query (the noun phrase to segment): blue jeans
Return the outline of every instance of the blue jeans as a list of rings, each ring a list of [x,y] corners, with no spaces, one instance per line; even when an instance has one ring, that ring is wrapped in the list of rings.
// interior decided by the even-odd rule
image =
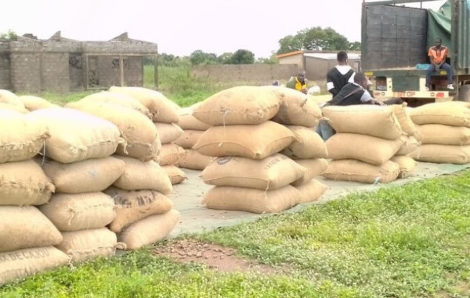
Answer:
[[[447,78],[448,84],[452,84],[453,80],[453,78],[452,69],[450,65],[446,63],[443,63],[440,67],[440,68],[445,70],[447,74]],[[430,87],[430,83],[432,74],[435,70],[436,72],[436,65],[432,64],[431,64],[427,70],[426,77],[426,87]]]
[[[320,120],[318,125],[316,129],[316,131],[322,138],[325,142],[327,140],[336,133],[335,131],[328,122],[329,121],[324,120]]]

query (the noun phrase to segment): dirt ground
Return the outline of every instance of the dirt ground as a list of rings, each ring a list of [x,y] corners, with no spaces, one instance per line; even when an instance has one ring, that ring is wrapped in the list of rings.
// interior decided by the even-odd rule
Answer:
[[[192,240],[186,240],[184,239],[169,243],[169,245],[161,246],[157,246],[153,252],[155,255],[167,257],[177,262],[184,263],[197,263],[206,265],[210,269],[222,272],[253,272],[265,274],[273,274],[282,273],[281,269],[258,263],[251,260],[236,256],[233,249],[213,244],[199,242]]]
[[[238,211],[213,210],[205,208],[202,202],[204,195],[212,186],[204,184],[199,176],[201,172],[197,171],[183,169],[189,178],[181,184],[175,185],[173,193],[169,197],[174,201],[174,208],[181,213],[181,217],[180,221],[170,235],[170,238],[183,234],[201,233],[221,227],[234,225],[245,222],[253,221],[263,216],[270,216]],[[283,212],[297,212],[312,204],[323,204],[329,201],[338,199],[350,193],[365,191],[374,191],[380,188],[403,184],[413,181],[454,173],[470,167],[470,164],[466,165],[437,164],[431,163],[423,163],[419,162],[417,168],[411,176],[405,179],[400,179],[388,184],[364,184],[352,182],[336,181],[327,180],[320,177],[318,179],[330,187],[323,196],[317,202],[301,204]]]

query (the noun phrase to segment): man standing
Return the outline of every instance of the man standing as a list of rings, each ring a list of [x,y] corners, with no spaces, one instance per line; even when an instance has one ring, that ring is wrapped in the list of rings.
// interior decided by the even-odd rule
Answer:
[[[305,73],[304,71],[297,73],[297,76],[292,76],[286,84],[286,87],[297,90],[304,93],[305,94],[307,94],[307,87],[305,77]]]
[[[337,59],[338,65],[328,71],[327,76],[327,90],[331,93],[333,97],[337,95],[343,87],[349,82],[351,83],[354,82],[354,77],[355,73],[353,69],[348,65],[348,57],[346,51],[341,51],[337,53]]]
[[[437,39],[434,46],[429,49],[428,54],[431,63],[427,71],[426,76],[426,90],[429,91],[430,84],[431,78],[433,72],[442,68],[446,71],[447,75],[448,89],[453,90],[454,88],[452,84],[452,79],[453,75],[451,66],[447,63],[446,64],[446,60],[448,53],[448,48],[442,44],[442,39]]]

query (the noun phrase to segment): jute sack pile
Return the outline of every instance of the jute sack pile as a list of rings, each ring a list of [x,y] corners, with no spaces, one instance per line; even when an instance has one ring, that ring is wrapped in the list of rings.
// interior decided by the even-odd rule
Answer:
[[[38,153],[49,135],[45,126],[29,118],[25,115],[9,110],[0,110],[0,123],[3,128],[0,132],[0,285],[45,270],[53,268],[68,263],[68,257],[53,247],[62,241],[62,236],[56,228],[37,208],[29,205],[40,205],[48,202],[52,194],[55,190],[54,186],[44,173],[40,166],[31,159]],[[8,95],[13,97],[12,101],[4,105],[13,105],[16,98],[12,92],[0,92],[3,101],[8,101],[3,96]]]
[[[422,145],[414,152],[410,156],[417,160],[421,161],[437,163],[442,163],[465,164],[470,162],[470,104],[465,102],[446,102],[440,103],[427,104],[412,110],[411,118],[417,125],[418,134],[421,138]]]
[[[22,102],[27,110],[32,111],[34,111],[39,109],[52,108],[56,108],[61,106],[54,104],[40,97],[29,95],[22,95],[24,96],[19,96],[19,98]]]
[[[179,214],[176,210],[172,209],[173,204],[166,196],[156,191],[149,190],[129,191],[121,190],[117,188],[110,188],[105,192],[113,197],[116,208],[116,217],[110,225],[110,229],[117,233],[119,241],[125,243],[128,250],[137,249],[143,246],[159,241],[168,235],[175,226],[179,218]]]
[[[152,159],[157,158],[161,147],[161,145],[157,130],[152,121],[145,115],[135,110],[115,104],[103,102],[79,102],[70,103],[65,106],[82,111],[107,120],[115,124],[118,128],[122,136],[126,142],[120,144],[116,151],[117,154],[136,158],[145,161]]]
[[[62,163],[71,163],[88,159],[108,157],[116,151],[118,144],[122,143],[119,130],[113,123],[85,113],[75,110],[63,108],[51,108],[37,110],[28,114],[27,117],[44,125],[48,128],[50,136],[45,143],[45,156]]]
[[[312,202],[318,200],[321,196],[327,190],[327,186],[315,179],[315,178],[323,173],[328,168],[328,163],[326,159],[328,156],[327,148],[322,138],[317,134],[313,128],[302,126],[286,126],[295,134],[295,141],[282,152],[296,161],[297,163],[305,168],[304,174],[297,180],[291,183],[301,194],[300,203]]]
[[[29,116],[10,110],[0,109],[0,126],[5,129],[0,130],[0,163],[18,161],[29,159],[33,157],[40,152],[46,139],[50,136],[46,125],[41,125],[41,123],[33,120]]]
[[[114,182],[113,187],[108,188],[105,192],[113,198],[116,211],[116,216],[109,226],[112,231],[118,233],[118,237],[119,241],[125,243],[126,249],[135,249],[159,240],[168,234],[171,230],[166,230],[166,235],[159,226],[149,227],[142,231],[137,231],[142,235],[146,235],[147,239],[154,241],[149,242],[141,241],[138,246],[134,241],[122,236],[124,233],[130,237],[137,232],[133,227],[136,225],[141,226],[140,222],[150,217],[170,212],[173,204],[165,195],[171,193],[172,189],[172,184],[168,174],[159,164],[152,160],[145,162],[127,157],[120,157],[121,160],[125,162],[125,169],[121,177]],[[166,217],[161,221],[165,221]]]
[[[273,89],[255,86],[238,86],[221,91],[211,96],[198,105],[192,115],[199,120],[211,126],[224,125],[254,125],[263,123],[274,117],[278,113],[280,105],[279,98]]]
[[[273,88],[243,86],[225,90],[210,97],[199,105],[195,110],[193,115],[199,120],[213,126],[203,133],[193,148],[202,154],[217,157],[221,157],[209,164],[203,171],[203,178],[206,183],[217,185],[205,195],[204,202],[209,209],[239,210],[257,213],[272,212],[278,212],[290,208],[298,203],[300,199],[300,192],[289,184],[303,177],[304,169],[289,158],[278,153],[288,147],[295,139],[294,133],[279,123],[268,121],[279,112],[280,98]]]
[[[17,95],[12,92],[8,90],[2,89],[0,89],[0,103],[17,106],[17,107],[25,109],[25,107],[24,105]]]
[[[200,121],[192,115],[195,106],[187,108],[180,111],[180,119],[178,124],[184,131],[180,137],[173,142],[185,149],[185,153],[179,158],[178,167],[196,170],[202,170],[210,164],[215,158],[200,153],[196,150],[192,149],[202,134],[211,126]]]
[[[134,98],[144,105],[149,110],[152,115],[152,121],[160,123],[178,123],[179,118],[178,115],[179,106],[172,101],[167,98],[161,93],[157,91],[145,88],[139,87],[120,87],[114,86],[109,89],[109,91],[114,92],[125,94]]]
[[[290,88],[273,86],[267,86],[263,88],[267,88],[273,90],[280,102],[280,107],[278,112],[272,120],[281,124],[307,127],[311,128],[315,127],[322,116],[322,112],[316,103],[306,95],[296,90]]]
[[[407,135],[402,129],[392,106],[358,105],[353,106],[331,106],[323,108],[323,113],[337,133],[326,141],[329,156],[332,160],[323,176],[329,179],[338,180],[354,181],[366,183],[389,182],[395,180],[400,173],[399,166],[390,161],[402,147],[406,140]]]

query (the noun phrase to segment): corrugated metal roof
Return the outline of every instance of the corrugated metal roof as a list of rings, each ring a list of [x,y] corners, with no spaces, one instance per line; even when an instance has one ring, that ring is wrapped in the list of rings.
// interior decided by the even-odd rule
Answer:
[[[317,58],[321,59],[332,60],[336,60],[337,58],[337,53],[304,53],[304,56],[307,57]],[[358,60],[361,58],[360,54],[354,53],[348,53],[348,59],[353,60]]]

